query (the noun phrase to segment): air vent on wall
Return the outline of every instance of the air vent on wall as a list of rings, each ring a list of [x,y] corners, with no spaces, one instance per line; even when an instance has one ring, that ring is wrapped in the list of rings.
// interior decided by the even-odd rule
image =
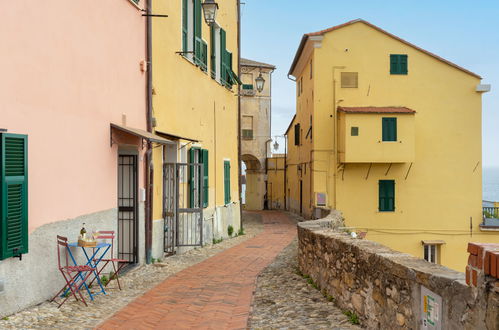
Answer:
[[[344,88],[358,88],[358,72],[341,72],[341,87]]]

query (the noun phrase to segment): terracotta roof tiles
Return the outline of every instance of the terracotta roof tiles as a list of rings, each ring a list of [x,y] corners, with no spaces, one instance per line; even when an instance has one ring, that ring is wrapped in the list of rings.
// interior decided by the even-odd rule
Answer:
[[[406,113],[411,114],[416,113],[416,111],[405,107],[385,106],[387,107],[362,106],[364,107],[338,107],[338,111],[341,111],[347,113]]]

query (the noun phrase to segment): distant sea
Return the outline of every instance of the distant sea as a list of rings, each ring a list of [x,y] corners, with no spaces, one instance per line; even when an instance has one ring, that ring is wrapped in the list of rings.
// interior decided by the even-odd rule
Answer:
[[[483,167],[483,200],[490,201],[494,201],[499,202],[499,167],[494,168],[490,167],[491,168],[487,168]]]

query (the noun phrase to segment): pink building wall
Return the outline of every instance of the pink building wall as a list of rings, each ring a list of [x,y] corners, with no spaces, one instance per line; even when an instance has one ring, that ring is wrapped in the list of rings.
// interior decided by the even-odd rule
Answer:
[[[122,114],[126,114],[128,127],[146,129],[146,98],[145,91],[146,75],[141,69],[140,64],[145,58],[145,21],[140,10],[128,0],[18,0],[0,2],[2,15],[0,34],[0,128],[6,128],[11,133],[28,134],[29,148],[29,231],[48,223],[115,208],[117,204],[117,146],[110,147],[110,122],[122,124]],[[142,163],[139,158],[139,187],[143,187],[143,172]]]

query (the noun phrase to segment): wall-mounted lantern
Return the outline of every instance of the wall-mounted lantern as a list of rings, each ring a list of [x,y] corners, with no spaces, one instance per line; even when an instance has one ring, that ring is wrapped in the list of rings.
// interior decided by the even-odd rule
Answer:
[[[255,79],[257,91],[260,93],[262,92],[264,87],[265,81],[260,71],[260,75]]]
[[[205,0],[202,4],[205,22],[210,26],[214,24],[215,22],[218,9],[218,4],[214,1],[216,0]]]

